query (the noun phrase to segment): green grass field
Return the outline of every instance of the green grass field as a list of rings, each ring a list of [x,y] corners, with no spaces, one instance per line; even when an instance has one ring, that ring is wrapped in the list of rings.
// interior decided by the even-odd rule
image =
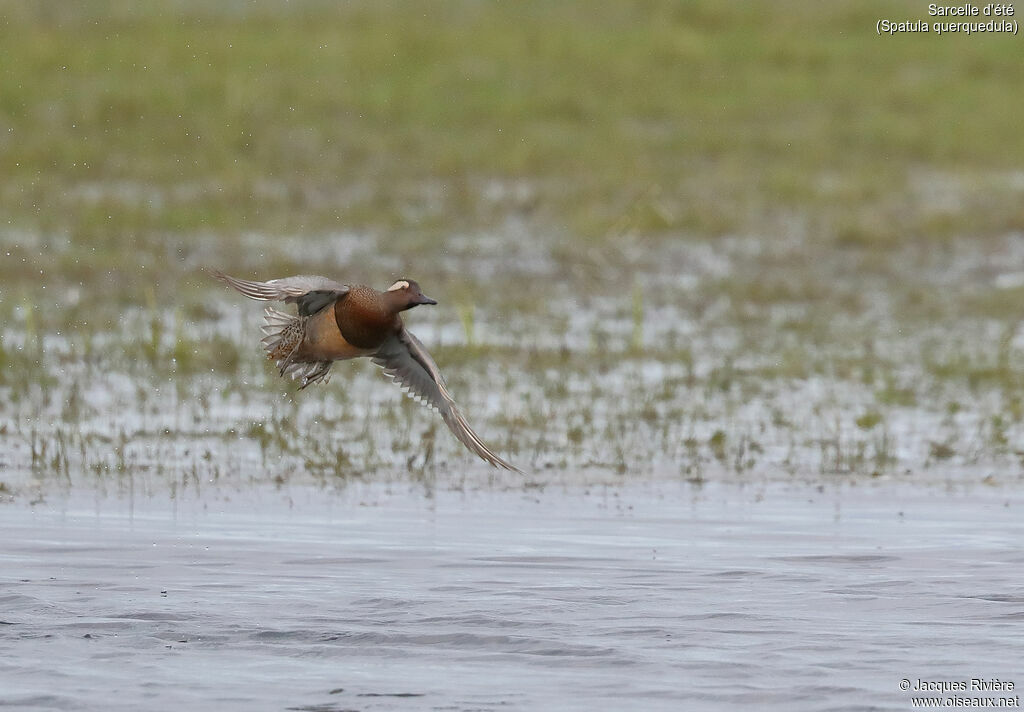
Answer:
[[[1024,78],[1019,36],[875,35],[876,19],[927,19],[927,4],[895,2],[380,2],[203,3],[181,2],[0,3],[0,385],[9,396],[3,436],[43,463],[24,418],[42,418],[50,405],[35,388],[77,393],[70,379],[122,372],[141,385],[171,383],[185,399],[212,385],[220,392],[281,391],[253,349],[259,308],[240,305],[201,272],[206,266],[265,277],[308,271],[382,285],[394,276],[415,276],[443,309],[418,317],[445,335],[434,347],[439,361],[466,372],[463,388],[479,394],[490,363],[518,374],[534,400],[506,423],[494,409],[489,432],[519,431],[536,460],[559,466],[692,472],[697,461],[745,472],[749,460],[784,471],[887,472],[979,463],[1016,472],[1024,405],[1019,326],[1024,286]],[[621,379],[652,364],[669,369],[633,398],[601,382],[606,373]],[[580,399],[623,408],[588,421],[578,413]],[[223,426],[266,444],[264,421]],[[809,388],[815,393],[795,408],[786,395]],[[225,328],[223,318],[235,306],[244,326]],[[560,414],[551,437],[532,429]],[[633,453],[632,440],[652,442],[657,452]]]
[[[507,3],[266,3],[253,10],[241,4],[108,2],[65,5],[6,3],[0,34],[5,56],[0,79],[3,173],[2,208],[13,229],[63,231],[78,241],[106,245],[153,232],[394,228],[446,231],[458,224],[487,229],[511,210],[528,210],[586,240],[605,240],[624,224],[645,234],[759,232],[773,215],[809,212],[821,221],[821,232],[842,244],[985,235],[1022,227],[1021,207],[999,204],[1009,189],[1000,180],[1019,169],[1024,142],[1016,117],[1022,114],[1020,39],[1010,36],[875,35],[874,19],[922,16],[926,8],[899,3],[541,2]],[[962,184],[961,206],[931,205],[912,185],[920,173],[953,174]],[[483,200],[480,185],[492,181],[527,181],[536,187],[529,200]]]

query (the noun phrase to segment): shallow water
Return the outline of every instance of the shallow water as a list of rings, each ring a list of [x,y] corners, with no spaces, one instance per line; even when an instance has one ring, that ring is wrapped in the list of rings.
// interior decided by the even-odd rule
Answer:
[[[1020,623],[1024,618],[1022,497],[999,487],[951,491],[890,485],[823,489],[784,485],[693,487],[671,483],[537,492],[439,492],[429,497],[409,488],[351,487],[339,493],[312,489],[260,490],[201,500],[74,499],[33,505],[18,501],[0,510],[0,705],[25,710],[351,710],[666,709],[911,709],[910,695],[899,690],[900,679],[951,680],[996,677],[1023,685]]]

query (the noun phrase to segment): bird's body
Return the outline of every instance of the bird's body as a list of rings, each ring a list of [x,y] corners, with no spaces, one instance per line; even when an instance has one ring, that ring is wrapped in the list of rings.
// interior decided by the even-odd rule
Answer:
[[[417,282],[400,279],[384,292],[364,285],[346,285],[324,277],[300,276],[261,282],[237,279],[216,271],[214,276],[253,300],[295,302],[299,310],[295,316],[270,307],[266,307],[262,343],[270,359],[275,361],[282,375],[301,381],[300,389],[318,382],[325,382],[335,361],[368,356],[415,399],[437,411],[456,437],[477,455],[492,465],[515,471],[520,470],[492,452],[470,427],[452,398],[436,365],[419,340],[405,328],[400,313],[420,304],[437,304],[421,293]]]
[[[351,288],[349,292],[313,314],[302,318],[306,319],[302,340],[294,360],[301,362],[344,360],[373,354],[390,334],[397,332],[402,328],[401,318],[396,314],[389,314],[373,288],[359,286]]]

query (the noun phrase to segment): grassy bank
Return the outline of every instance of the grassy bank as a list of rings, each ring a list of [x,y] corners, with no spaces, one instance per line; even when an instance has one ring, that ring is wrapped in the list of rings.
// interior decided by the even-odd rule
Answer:
[[[0,82],[0,385],[6,396],[3,430],[15,468],[43,472],[55,461],[104,472],[162,465],[187,450],[195,473],[224,467],[225,443],[244,443],[235,469],[258,468],[273,480],[301,472],[401,470],[418,462],[424,426],[397,397],[367,395],[357,409],[330,390],[321,409],[296,405],[294,421],[273,421],[273,405],[288,392],[260,362],[254,343],[259,310],[218,289],[200,270],[210,266],[266,277],[313,271],[382,285],[398,275],[418,278],[443,307],[415,317],[455,384],[481,409],[482,426],[533,467],[627,472],[656,470],[694,478],[716,472],[891,474],[939,466],[1016,473],[1024,397],[1019,308],[1024,291],[1024,142],[1020,39],[1010,36],[875,35],[876,19],[926,19],[927,6],[902,3],[399,3],[313,1],[283,4],[127,3],[2,3]],[[332,406],[404,422],[382,459],[364,434],[343,439]],[[387,389],[361,370],[337,378],[345,395],[363,381]],[[508,379],[496,388],[511,410],[486,398],[495,364]],[[175,414],[170,420],[149,420],[151,408]],[[438,437],[438,459],[457,453]],[[201,433],[209,458],[188,444]],[[302,449],[311,432],[324,451]],[[111,403],[89,388],[120,394]]]
[[[64,232],[100,245],[151,231],[360,229],[379,226],[447,230],[456,224],[487,228],[511,210],[537,212],[581,238],[598,241],[624,229],[653,233],[687,230],[709,235],[760,229],[767,217],[813,209],[825,238],[855,243],[997,232],[1022,226],[1021,208],[1001,204],[1006,174],[1018,171],[1024,140],[1014,118],[1024,110],[1017,37],[875,36],[874,20],[926,11],[900,3],[552,3],[317,3],[260,6],[110,2],[71,7],[8,2],[0,34],[6,57],[0,77],[3,169],[1,207],[13,226]],[[920,174],[955,175],[956,206],[920,186]]]

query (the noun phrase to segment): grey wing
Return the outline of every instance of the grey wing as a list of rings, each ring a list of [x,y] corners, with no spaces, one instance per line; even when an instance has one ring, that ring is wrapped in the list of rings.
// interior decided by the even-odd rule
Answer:
[[[446,384],[435,363],[421,343],[413,334],[402,328],[399,332],[389,337],[373,357],[373,362],[384,369],[385,374],[389,376],[416,400],[436,410],[452,432],[466,447],[493,466],[521,473],[519,469],[492,452],[470,427],[448,391]]]
[[[350,288],[346,285],[322,276],[303,275],[271,280],[264,282],[239,279],[232,277],[217,270],[213,273],[215,278],[229,285],[244,295],[254,300],[271,301],[298,302],[303,297],[311,292],[330,292],[339,297],[347,293]]]

